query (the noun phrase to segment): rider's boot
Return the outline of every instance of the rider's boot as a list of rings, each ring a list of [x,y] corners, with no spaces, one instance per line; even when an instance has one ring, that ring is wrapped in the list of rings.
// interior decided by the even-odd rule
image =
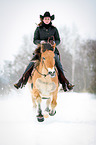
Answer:
[[[33,72],[34,65],[37,65],[37,61],[35,60],[40,60],[40,48],[37,48],[33,54],[33,56],[30,63],[29,64],[26,69],[22,76],[18,82],[19,83],[14,84],[14,87],[18,88],[17,89],[21,88],[26,85],[26,84],[28,80],[29,76],[31,76],[32,70]]]
[[[61,63],[57,54],[55,54],[55,63],[58,70],[58,78],[60,82],[62,85],[63,90],[66,92],[68,87],[69,90],[72,90],[74,86],[75,85],[73,85],[70,83],[69,82],[66,78],[64,74],[63,69]]]
[[[14,87],[18,89],[21,87],[23,80],[23,75],[20,80],[19,79],[18,83],[14,84]]]
[[[21,88],[26,85],[26,84],[28,80],[29,76],[31,76],[32,71],[34,66],[34,62],[30,62],[22,76],[18,82],[19,83],[14,84],[14,87],[18,89]]]
[[[72,90],[74,86],[75,85],[73,85],[70,83],[69,82],[66,78],[63,72],[59,69],[58,68],[58,73],[59,73],[58,77],[60,82],[62,85],[63,90],[66,92],[68,87],[69,90]]]

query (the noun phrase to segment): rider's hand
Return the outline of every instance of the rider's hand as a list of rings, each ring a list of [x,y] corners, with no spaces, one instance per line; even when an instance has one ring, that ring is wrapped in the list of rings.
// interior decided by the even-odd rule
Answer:
[[[40,43],[41,44],[46,43],[43,39]]]

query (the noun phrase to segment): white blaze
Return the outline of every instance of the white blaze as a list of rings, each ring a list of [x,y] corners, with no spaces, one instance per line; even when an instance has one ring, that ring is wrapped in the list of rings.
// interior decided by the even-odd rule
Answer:
[[[54,73],[55,72],[55,68],[54,67],[52,68],[48,68],[48,72]]]

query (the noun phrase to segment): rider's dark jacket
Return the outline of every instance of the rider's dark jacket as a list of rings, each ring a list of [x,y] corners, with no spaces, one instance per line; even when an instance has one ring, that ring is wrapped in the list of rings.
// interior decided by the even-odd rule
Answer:
[[[34,39],[33,40],[34,44],[36,44],[37,45],[38,43],[39,45],[42,40],[47,41],[49,37],[54,36],[54,39],[56,40],[54,40],[57,46],[60,42],[60,39],[59,34],[57,28],[52,25],[52,23],[51,23],[47,25],[43,23],[41,25],[37,27],[34,33]]]

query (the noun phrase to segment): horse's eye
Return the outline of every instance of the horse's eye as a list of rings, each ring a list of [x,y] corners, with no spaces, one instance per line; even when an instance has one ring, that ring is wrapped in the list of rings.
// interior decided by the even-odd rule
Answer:
[[[45,60],[45,57],[43,57],[43,60]]]

